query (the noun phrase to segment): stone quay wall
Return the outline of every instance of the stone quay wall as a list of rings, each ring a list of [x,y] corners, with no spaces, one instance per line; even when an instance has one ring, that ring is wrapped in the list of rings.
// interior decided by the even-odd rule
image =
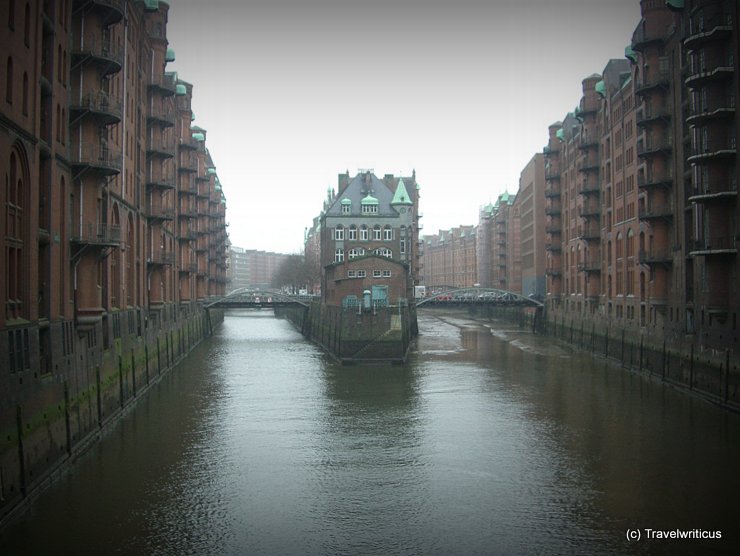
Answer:
[[[471,308],[473,314],[487,318],[502,318],[512,322],[518,322],[522,327],[553,337],[574,347],[613,360],[626,369],[641,373],[691,393],[732,411],[740,411],[740,355],[728,345],[726,349],[711,349],[704,346],[700,338],[695,336],[677,337],[668,336],[657,331],[584,316],[557,314],[541,314],[531,309],[511,308],[498,308],[482,306]]]
[[[204,308],[196,303],[179,306],[166,305],[156,312],[134,309],[114,312],[83,334],[78,335],[73,322],[50,323],[46,332],[36,324],[23,328],[14,328],[12,333],[0,336],[0,358],[17,357],[19,348],[30,363],[25,371],[4,374],[0,380],[0,526],[12,516],[13,511],[34,498],[67,470],[72,462],[94,444],[121,419],[152,386],[223,320],[223,311]],[[40,333],[49,335],[49,353],[40,353],[38,337]]]
[[[406,359],[411,342],[418,332],[415,307],[403,306],[393,306],[378,308],[368,311],[326,305],[316,302],[307,307],[289,307],[275,308],[276,316],[288,319],[308,339],[321,347],[338,361],[344,364],[371,362],[380,362],[403,363]]]

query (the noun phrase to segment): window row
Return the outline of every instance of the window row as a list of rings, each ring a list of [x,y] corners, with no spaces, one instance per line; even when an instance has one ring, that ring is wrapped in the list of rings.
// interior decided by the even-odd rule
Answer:
[[[365,278],[367,275],[365,270],[347,270],[347,278]],[[372,270],[372,278],[391,278],[391,270]]]
[[[347,228],[340,224],[334,228],[334,240],[341,241],[346,238],[351,241],[358,240],[358,229],[359,231],[359,241],[369,241],[371,232],[373,240],[393,241],[394,237],[394,231],[392,227],[388,225],[381,228],[378,224],[371,229],[364,225],[359,226],[352,225]]]
[[[392,258],[393,254],[392,250],[385,248],[377,248],[371,251],[370,253],[388,258]],[[361,248],[354,248],[349,250],[348,255],[349,260],[365,255],[365,250]],[[335,255],[334,262],[343,262],[345,257],[344,249],[338,247],[335,251]]]

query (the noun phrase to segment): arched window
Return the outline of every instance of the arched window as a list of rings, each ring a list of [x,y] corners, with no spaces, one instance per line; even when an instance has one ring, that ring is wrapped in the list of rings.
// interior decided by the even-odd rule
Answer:
[[[126,252],[126,281],[125,285],[126,293],[126,303],[133,307],[136,292],[135,275],[136,266],[135,265],[135,249],[129,248]],[[134,238],[135,228],[132,214],[129,211],[127,222],[127,245],[131,246],[135,245]],[[120,227],[115,226],[109,231],[112,238],[121,239],[121,234]]]
[[[369,231],[366,225],[362,225],[360,228],[360,240],[363,241],[368,241],[369,239]]]
[[[9,0],[8,7],[8,26],[11,30],[15,30],[15,0]]]
[[[375,225],[373,229],[373,240],[381,240],[381,229],[379,225]]]
[[[29,111],[29,84],[28,75],[25,71],[23,75],[22,90],[22,111],[24,115],[28,115]]]
[[[348,231],[348,239],[352,241],[357,240],[357,229],[355,225],[351,225]]]
[[[11,57],[8,57],[6,68],[6,102],[12,105],[13,99],[13,62]]]
[[[335,251],[335,255],[334,262],[343,262],[344,260],[344,252],[342,248],[337,248]]]
[[[30,33],[31,25],[30,10],[30,6],[28,1],[25,6],[24,23],[24,43],[26,47],[30,46]]]
[[[361,248],[351,248],[349,252],[349,259],[353,259],[363,255],[365,251]]]
[[[5,213],[6,220],[5,243],[6,297],[6,319],[10,320],[24,317],[23,293],[24,277],[23,272],[24,266],[24,225],[25,192],[24,173],[23,168],[15,152],[11,152],[9,168],[9,172],[5,177],[6,194]]]
[[[63,74],[62,73],[63,69],[62,64],[62,49],[61,45],[58,45],[57,58],[57,78],[60,83],[61,83]]]
[[[388,241],[394,240],[393,239],[393,229],[388,225],[386,225],[383,229],[383,240]]]
[[[374,250],[373,249],[373,253],[377,255],[382,256],[389,258],[392,258],[392,252],[390,249],[384,248],[378,248]]]
[[[616,244],[616,258],[619,259],[623,258],[623,239],[621,231],[617,233]]]
[[[340,224],[335,227],[335,238],[333,238],[337,241],[341,241],[344,240],[344,227]]]
[[[634,234],[632,230],[633,229],[629,229],[627,233],[626,246],[626,256],[629,258],[634,257]]]

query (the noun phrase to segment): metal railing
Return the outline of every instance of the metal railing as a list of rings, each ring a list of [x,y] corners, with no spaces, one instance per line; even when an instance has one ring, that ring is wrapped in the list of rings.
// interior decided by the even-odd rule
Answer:
[[[88,111],[112,116],[119,121],[122,116],[122,104],[120,99],[109,94],[104,91],[97,91],[88,93],[84,95],[78,100],[74,100],[71,104],[71,109],[75,109],[79,111]]]
[[[100,143],[87,143],[83,142],[72,146],[71,153],[71,161],[73,165],[95,168],[112,173],[119,173],[122,167],[122,152],[113,150]]]
[[[120,226],[100,223],[88,223],[82,229],[80,234],[71,238],[73,242],[95,245],[118,245],[121,241],[121,231]]]

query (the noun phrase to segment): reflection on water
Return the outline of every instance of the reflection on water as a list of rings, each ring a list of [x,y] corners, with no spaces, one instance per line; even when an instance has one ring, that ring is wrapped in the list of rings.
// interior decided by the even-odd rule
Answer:
[[[422,314],[417,349],[405,366],[338,366],[288,326],[267,312],[247,311],[230,315],[214,337],[197,348],[186,362],[162,380],[127,418],[64,479],[0,534],[0,553],[19,554],[58,552],[142,554],[611,554],[732,553],[737,544],[735,503],[740,493],[740,418],[658,384],[505,324],[477,323],[461,313]],[[655,541],[628,544],[625,535],[628,528],[723,530],[723,542]]]

